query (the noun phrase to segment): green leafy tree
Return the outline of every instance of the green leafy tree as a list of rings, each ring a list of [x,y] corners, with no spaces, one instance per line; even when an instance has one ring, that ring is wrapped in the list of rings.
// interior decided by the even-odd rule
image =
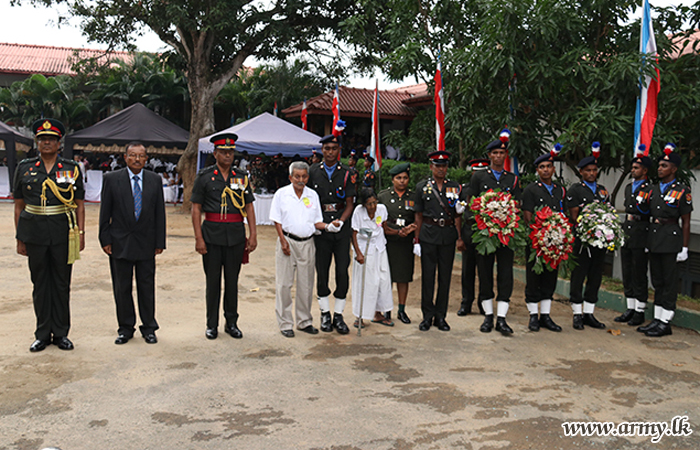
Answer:
[[[59,2],[69,3],[73,14],[81,19],[81,27],[90,40],[116,45],[130,42],[133,35],[142,27],[150,28],[179,56],[186,74],[191,103],[190,126],[190,140],[178,167],[183,177],[185,189],[185,207],[189,206],[189,195],[195,175],[197,144],[199,138],[214,131],[214,102],[221,89],[238,73],[246,59],[252,55],[260,59],[283,59],[295,52],[314,52],[321,43],[336,44],[339,20],[354,14],[354,2],[347,0],[275,0],[268,2],[254,2],[247,0],[198,1],[183,0],[26,0],[49,5]]]

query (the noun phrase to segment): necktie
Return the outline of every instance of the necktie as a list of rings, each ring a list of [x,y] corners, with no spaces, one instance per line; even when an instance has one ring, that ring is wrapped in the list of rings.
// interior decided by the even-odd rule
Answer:
[[[133,191],[135,216],[137,220],[139,219],[142,207],[142,191],[139,184],[139,178],[138,174],[133,176],[134,184]]]

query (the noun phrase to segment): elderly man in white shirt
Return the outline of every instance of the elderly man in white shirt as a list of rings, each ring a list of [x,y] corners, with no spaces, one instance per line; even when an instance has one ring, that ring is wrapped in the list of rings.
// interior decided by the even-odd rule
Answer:
[[[294,337],[291,290],[296,276],[296,325],[298,330],[311,334],[318,334],[318,329],[314,327],[311,313],[315,268],[315,246],[313,238],[315,231],[325,229],[331,232],[340,232],[340,223],[324,223],[318,194],[307,186],[309,166],[305,162],[295,161],[289,167],[291,184],[278,189],[271,204],[270,219],[274,222],[278,236],[276,248],[276,314],[281,333],[285,337]]]

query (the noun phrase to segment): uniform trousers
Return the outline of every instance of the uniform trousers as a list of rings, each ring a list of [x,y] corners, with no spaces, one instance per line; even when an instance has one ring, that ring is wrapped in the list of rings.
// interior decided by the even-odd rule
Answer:
[[[131,338],[133,336],[136,322],[136,315],[132,290],[134,271],[136,276],[136,282],[139,314],[142,324],[139,328],[142,335],[148,335],[156,331],[159,327],[155,318],[155,257],[150,259],[135,261],[110,257],[110,269],[112,280],[118,324],[118,334]]]
[[[606,250],[584,245],[577,239],[575,242],[572,254],[576,261],[577,265],[572,271],[570,279],[570,302],[574,304],[582,304],[584,301],[588,303],[596,304],[598,300],[598,292],[602,281],[603,267]],[[585,294],[583,290],[584,279],[586,282]]]
[[[475,299],[477,260],[476,244],[465,244],[466,250],[462,252],[462,269],[461,273],[462,291],[462,302],[465,302],[468,306],[472,305]]]
[[[648,264],[648,255],[643,248],[629,248],[622,246],[621,251],[622,275],[624,287],[624,293],[627,298],[633,298],[641,302],[647,303],[648,298],[648,280],[647,276]]]
[[[277,240],[276,251],[276,316],[280,330],[292,330],[294,323],[292,309],[292,296],[291,291],[296,277],[296,296],[295,311],[297,328],[302,329],[312,324],[311,308],[312,304],[315,267],[315,247],[313,239],[300,242],[287,237],[291,254],[288,256],[283,253],[279,239]]]
[[[40,245],[25,243],[33,288],[33,303],[37,322],[35,334],[36,339],[44,341],[50,341],[52,337],[67,337],[70,327],[70,313],[69,302],[72,265],[67,264],[68,250],[68,242],[62,244]]]
[[[549,270],[546,266],[540,275],[534,272],[535,260],[531,261],[529,260],[532,250],[526,246],[526,276],[525,299],[526,303],[537,303],[543,300],[551,300],[555,291],[558,278],[558,270]]]
[[[496,260],[498,264],[497,275],[497,282],[498,294],[495,301],[509,302],[513,287],[513,270],[514,252],[510,248],[501,246],[497,248],[496,252],[485,255],[477,254],[477,262],[479,281],[479,301],[494,299],[493,280],[494,263]]]
[[[329,286],[329,273],[332,260],[335,262],[335,276],[336,288],[334,292],[335,299],[346,299],[347,294],[349,287],[349,281],[348,270],[350,263],[350,248],[351,236],[349,223],[347,223],[339,233],[329,233],[324,231],[321,235],[314,236],[316,252],[317,294],[320,297],[328,297],[331,292]]]
[[[223,269],[224,281],[223,307],[226,324],[236,324],[238,317],[237,307],[238,299],[238,280],[245,248],[245,241],[239,244],[231,246],[225,246],[207,243],[207,252],[203,257],[203,264],[206,277],[206,286],[207,328],[217,329],[219,321],[219,309],[221,298],[221,275]]]
[[[655,298],[654,302],[655,306],[659,306],[668,311],[675,311],[678,291],[679,271],[678,264],[676,261],[677,253],[651,253],[649,258],[650,266],[651,278],[655,293]]]
[[[430,321],[434,318],[444,319],[447,313],[450,285],[455,253],[455,244],[438,245],[421,242],[421,263],[422,275],[421,308],[424,320]],[[437,268],[438,287],[434,302],[436,270]]]

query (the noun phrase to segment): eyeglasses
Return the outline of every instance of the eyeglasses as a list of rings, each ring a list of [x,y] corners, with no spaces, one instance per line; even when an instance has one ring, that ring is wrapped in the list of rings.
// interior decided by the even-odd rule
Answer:
[[[45,137],[38,137],[37,136],[36,141],[40,143],[43,142],[59,142],[59,139],[55,137],[43,136]]]
[[[128,154],[126,156],[127,158],[138,159],[144,159],[144,160],[148,158],[148,156],[146,155]]]

